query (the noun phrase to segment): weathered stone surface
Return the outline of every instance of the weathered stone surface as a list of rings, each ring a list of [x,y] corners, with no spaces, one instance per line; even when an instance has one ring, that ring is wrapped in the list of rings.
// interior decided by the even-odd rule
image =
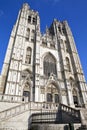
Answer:
[[[53,22],[50,27],[51,28],[46,28],[46,33],[42,35],[40,31],[40,18],[38,12],[31,10],[29,4],[25,3],[22,8],[19,12],[17,20],[12,30],[4,62],[0,79],[0,112],[0,118],[2,121],[0,125],[1,129],[27,130],[29,126],[29,119],[32,113],[36,113],[44,111],[45,112],[53,111],[57,112],[59,107],[59,103],[61,103],[74,108],[77,107],[82,107],[87,108],[87,87],[80,61],[79,56],[75,44],[73,36],[67,21],[63,21],[61,22],[56,19],[55,18]],[[56,129],[64,130],[64,125],[37,125],[38,129],[46,130]],[[75,117],[75,110],[68,107],[64,107],[68,117],[68,121],[74,115]],[[81,113],[82,118],[82,123],[86,125],[86,121],[87,115],[86,110]],[[66,117],[64,117],[64,121],[66,122]],[[77,111],[76,116],[79,117]],[[63,117],[66,114],[62,113]]]

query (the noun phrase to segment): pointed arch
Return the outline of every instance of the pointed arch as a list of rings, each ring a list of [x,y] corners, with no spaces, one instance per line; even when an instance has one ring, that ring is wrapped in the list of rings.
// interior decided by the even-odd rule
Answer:
[[[57,82],[52,80],[49,80],[45,88],[46,88],[45,93],[46,91],[46,102],[50,102],[57,103],[61,102],[60,99],[61,99],[60,94],[60,90],[59,86]]]
[[[56,64],[56,60],[52,54],[51,53],[47,53],[44,57],[43,61],[43,65],[44,75],[48,77],[49,77],[51,73],[55,74],[57,77],[57,69]]]
[[[68,57],[66,57],[66,65],[67,71],[71,72],[69,71],[71,71],[70,62]]]
[[[78,96],[77,91],[74,87],[72,90],[73,100],[75,107],[79,106],[78,105]]]
[[[49,102],[59,103],[59,92],[57,88],[54,84],[50,84],[47,86],[46,97],[46,101]]]
[[[48,86],[52,84],[56,87],[57,91],[61,92],[60,91],[60,88],[58,82],[54,80],[49,79],[46,85],[46,89],[47,87]]]
[[[31,60],[32,50],[30,47],[27,47],[26,50],[26,54],[25,63],[30,64],[31,64]]]
[[[23,97],[29,98],[28,99],[29,102],[30,100],[31,88],[30,83],[26,82],[24,85],[23,92]]]
[[[47,55],[51,55],[55,60],[56,62],[56,58],[50,51],[45,53],[44,53],[42,57],[43,61],[46,56]]]
[[[30,70],[28,69],[26,69],[22,71],[21,74],[20,83],[22,87],[22,91],[23,101],[24,101],[26,97],[27,101],[30,101],[31,99],[32,86],[32,82],[31,78],[32,74]]]

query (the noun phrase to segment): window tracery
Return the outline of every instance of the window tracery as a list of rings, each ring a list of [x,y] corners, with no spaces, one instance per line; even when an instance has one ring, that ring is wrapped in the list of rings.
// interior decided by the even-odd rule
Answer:
[[[57,75],[56,62],[56,61],[52,55],[51,54],[47,54],[44,59],[43,65],[44,67],[44,74],[49,77],[52,72],[53,74]]]

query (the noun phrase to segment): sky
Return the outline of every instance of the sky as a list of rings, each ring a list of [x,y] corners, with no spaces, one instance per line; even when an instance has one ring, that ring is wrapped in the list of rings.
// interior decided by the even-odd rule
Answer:
[[[16,21],[19,10],[22,6],[24,2],[25,3],[27,2],[30,6],[30,8],[39,12],[41,24],[41,32],[44,33],[45,31],[46,26],[48,26],[49,27],[55,17],[57,19],[60,21],[67,20],[69,25],[71,29],[75,40],[76,46],[78,51],[82,66],[84,74],[87,82],[87,57],[85,57],[87,53],[87,0],[0,0],[0,72],[1,72],[7,47],[11,31]]]

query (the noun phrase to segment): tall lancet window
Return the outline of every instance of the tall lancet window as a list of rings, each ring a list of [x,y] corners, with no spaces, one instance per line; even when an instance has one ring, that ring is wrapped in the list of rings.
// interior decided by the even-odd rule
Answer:
[[[50,54],[47,54],[44,59],[43,65],[44,67],[44,74],[49,77],[51,73],[57,75],[56,62],[55,58]]]
[[[29,46],[28,48],[27,46],[26,53],[25,63],[30,64],[31,64],[31,56],[32,50]]]
[[[70,58],[66,57],[66,65],[67,71],[71,72],[69,71],[71,71],[69,59]]]
[[[29,27],[28,29],[27,27],[26,34],[26,40],[29,41],[30,31]]]
[[[77,92],[73,87],[72,95],[73,93],[73,101],[75,105],[76,108],[78,105],[78,101]]]

